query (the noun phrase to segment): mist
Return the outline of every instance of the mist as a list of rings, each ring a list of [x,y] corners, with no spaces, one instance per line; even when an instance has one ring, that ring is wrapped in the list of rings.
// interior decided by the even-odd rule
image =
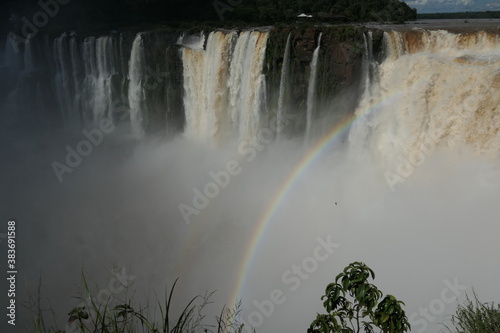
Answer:
[[[3,220],[17,220],[18,258],[23,283],[22,296],[35,291],[41,276],[42,300],[49,300],[61,326],[66,321],[65,314],[80,302],[73,298],[82,291],[81,272],[93,283],[106,285],[113,267],[124,268],[135,277],[131,288],[140,302],[156,292],[159,296],[179,277],[176,295],[180,306],[196,295],[215,290],[214,305],[207,311],[214,315],[231,300],[240,268],[256,225],[283,183],[309,149],[300,139],[277,141],[264,146],[250,163],[233,145],[217,147],[192,142],[181,136],[169,140],[152,138],[139,143],[119,128],[103,139],[73,172],[64,174],[60,183],[51,165],[53,161],[65,161],[66,145],[75,147],[85,137],[80,133],[67,134],[49,133],[42,139],[5,137],[2,146],[7,163],[2,163]],[[500,294],[495,287],[500,272],[496,264],[499,247],[496,240],[500,227],[497,222],[499,191],[499,160],[481,157],[462,147],[435,150],[404,182],[396,184],[393,192],[384,175],[386,171],[368,154],[353,154],[348,145],[337,142],[324,149],[292,185],[267,226],[250,266],[241,295],[243,320],[256,326],[257,331],[305,330],[318,312],[322,311],[320,298],[326,286],[351,261],[365,261],[376,273],[375,283],[383,292],[392,294],[405,302],[408,316],[417,312],[416,320],[424,318],[418,311],[440,297],[446,281],[456,280],[470,292],[473,286],[483,301],[497,300]],[[198,215],[191,215],[189,225],[178,208],[181,203],[193,206],[194,189],[201,190],[232,160],[238,161],[240,169]],[[339,245],[325,260],[306,267],[311,272],[293,273],[293,265],[301,267],[306,258],[313,257],[319,239],[328,239]],[[269,299],[272,291],[282,290],[281,304],[276,304],[268,316],[255,306]],[[453,302],[426,324],[429,331],[435,331],[457,305]],[[29,323],[28,314],[24,313],[23,323]],[[261,312],[262,323],[255,314]]]
[[[274,137],[279,126],[252,126],[264,121],[244,118],[238,126],[255,131],[242,140],[210,140],[211,133],[195,115],[206,109],[193,107],[187,134],[146,136],[138,140],[129,123],[108,123],[105,118],[80,130],[57,130],[32,123],[16,130],[2,128],[0,144],[2,160],[0,167],[1,183],[2,221],[16,220],[16,235],[18,304],[40,298],[43,309],[53,309],[55,325],[64,329],[69,311],[80,304],[85,291],[82,281],[82,272],[94,297],[112,295],[114,304],[131,297],[133,304],[155,313],[154,306],[179,277],[174,296],[176,313],[195,296],[216,290],[205,313],[207,323],[213,323],[223,306],[233,307],[241,299],[240,320],[258,332],[305,331],[318,312],[323,313],[321,297],[327,284],[352,261],[363,261],[376,272],[375,285],[386,294],[391,294],[406,303],[404,308],[415,332],[438,332],[473,288],[484,303],[500,298],[498,256],[500,172],[496,118],[499,102],[496,93],[498,72],[489,70],[498,63],[498,48],[487,49],[488,60],[455,54],[457,61],[426,53],[392,55],[373,72],[364,95],[353,88],[328,104],[331,109],[319,111],[311,126],[312,137]],[[31,331],[33,314],[18,305],[18,331]],[[342,132],[317,145],[330,130],[355,114],[357,119]],[[483,90],[478,100],[467,99],[480,77]],[[363,97],[355,108],[344,111],[355,92]],[[464,62],[483,68],[460,76]],[[253,99],[247,109],[260,104],[259,93],[252,93]],[[269,216],[259,237],[254,238],[265,216]],[[117,279],[128,289],[116,288]],[[200,85],[199,98],[208,86]],[[439,61],[451,63],[444,70]],[[441,36],[445,43],[454,36]],[[335,110],[346,117],[332,116]]]

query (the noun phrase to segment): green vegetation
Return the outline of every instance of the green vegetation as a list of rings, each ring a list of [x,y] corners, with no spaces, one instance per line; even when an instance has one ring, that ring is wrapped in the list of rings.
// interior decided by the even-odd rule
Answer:
[[[495,306],[493,303],[481,303],[478,299],[477,294],[473,292],[474,299],[472,300],[467,296],[466,301],[458,306],[456,313],[452,316],[451,323],[452,321],[453,330],[447,327],[449,332],[458,333],[484,333],[486,332],[491,333],[500,332],[500,305]]]
[[[322,298],[324,307],[329,314],[318,314],[316,319],[311,323],[308,333],[358,333],[362,330],[366,332],[374,332],[374,327],[380,328],[385,333],[402,333],[410,330],[410,325],[404,311],[401,307],[403,303],[390,294],[386,296],[379,302],[383,295],[379,289],[367,280],[375,277],[374,271],[364,264],[356,261],[348,266],[336,277],[335,282],[328,285]],[[350,296],[350,301],[346,296]]]
[[[444,13],[435,13],[417,14],[417,19],[475,19],[496,18],[500,18],[500,11],[487,11],[483,12],[466,12]]]
[[[84,291],[85,295],[80,296],[80,301],[87,300],[88,309],[85,305],[74,307],[68,314],[68,323],[64,331],[56,329],[47,325],[44,312],[40,305],[40,294],[38,294],[34,306],[29,307],[35,315],[34,324],[34,332],[39,333],[62,333],[66,332],[83,333],[129,333],[136,332],[159,333],[206,332],[228,332],[241,333],[243,329],[243,324],[239,323],[236,319],[240,312],[238,303],[233,310],[223,307],[215,321],[215,325],[207,324],[203,312],[206,307],[212,303],[210,299],[214,292],[192,298],[183,308],[178,317],[173,317],[172,312],[174,307],[173,298],[174,290],[178,280],[176,280],[166,296],[163,304],[158,300],[157,309],[160,313],[160,320],[155,319],[155,309],[147,307],[137,310],[131,305],[131,301],[127,299],[124,303],[114,306],[112,304],[114,299],[111,295],[106,301],[100,302],[94,297],[84,276],[83,277]]]
[[[62,5],[56,3],[57,7],[50,7],[51,14],[46,26],[42,27],[44,31],[74,30],[81,31],[100,31],[128,27],[142,27],[156,25],[166,25],[179,28],[186,28],[197,25],[230,27],[235,26],[262,25],[273,25],[279,23],[295,24],[299,13],[309,13],[313,15],[311,22],[363,22],[368,21],[389,22],[399,22],[416,19],[416,11],[400,0],[256,0],[172,0],[168,1],[152,0],[71,0]],[[3,29],[20,29],[25,22],[20,20],[23,16],[30,22],[35,14],[44,11],[38,3],[30,0],[11,0],[0,4],[0,24],[4,25]],[[9,22],[10,11],[18,15],[18,22]]]
[[[232,309],[223,307],[213,324],[207,324],[207,319],[203,313],[211,303],[210,299],[214,292],[194,297],[179,309],[179,304],[174,304],[174,292],[178,279],[166,294],[163,303],[158,300],[155,308],[150,306],[137,309],[133,307],[129,298],[117,305],[112,305],[118,298],[111,296],[105,300],[98,300],[91,291],[85,276],[83,276],[83,294],[77,299],[83,302],[68,313],[68,322],[65,331],[77,333],[136,333],[140,332],[153,333],[192,333],[196,332],[241,333],[246,329],[239,318],[241,317],[241,302]],[[306,332],[311,333],[376,333],[404,333],[410,331],[410,324],[402,307],[403,303],[390,294],[383,297],[383,293],[368,280],[376,278],[373,270],[362,262],[353,262],[344,268],[343,272],[337,275],[334,282],[329,284],[321,298],[327,314],[318,314]],[[458,305],[457,311],[451,318],[451,327],[444,325],[449,333],[500,333],[500,306],[493,303],[481,303],[478,299],[477,294],[473,291],[473,300],[466,296],[466,301]],[[34,333],[63,333],[64,331],[49,327],[45,318],[47,313],[54,315],[51,311],[42,310],[39,285],[37,294],[29,307],[34,314]],[[181,312],[177,317],[172,314],[174,308]]]
[[[240,20],[246,22],[256,22],[264,24],[273,24],[276,22],[285,22],[292,23],[296,21],[298,13],[310,13],[313,17],[311,21],[335,22],[335,20],[344,20],[354,22],[363,22],[372,21],[385,22],[390,21],[401,22],[407,20],[411,20],[416,18],[416,10],[411,8],[405,3],[398,0],[324,0],[320,1],[306,0],[247,0],[227,13],[228,20]]]

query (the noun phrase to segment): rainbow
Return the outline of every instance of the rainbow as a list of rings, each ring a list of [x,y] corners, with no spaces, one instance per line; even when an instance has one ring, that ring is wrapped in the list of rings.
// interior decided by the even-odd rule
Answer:
[[[266,229],[279,210],[285,198],[299,178],[303,175],[308,168],[335,139],[346,133],[354,122],[358,119],[368,115],[380,109],[385,105],[391,103],[401,95],[401,92],[395,92],[384,97],[363,108],[359,109],[351,115],[346,117],[332,128],[324,135],[311,147],[282,184],[268,207],[264,212],[258,222],[254,232],[244,252],[245,254],[238,271],[235,288],[234,288],[229,301],[228,306],[233,307],[242,299],[243,289],[246,283],[247,276],[258,248],[259,242],[262,239]]]
[[[309,167],[324,151],[335,139],[348,132],[351,126],[355,121],[376,111],[383,107],[387,103],[391,103],[400,96],[400,92],[396,92],[360,109],[351,115],[347,116],[334,126],[313,145],[309,149],[300,161],[294,168],[280,187],[266,209],[261,216],[252,235],[245,248],[243,258],[237,271],[235,287],[233,288],[226,305],[230,308],[234,307],[242,299],[244,288],[246,284],[248,274],[257,251],[259,247],[259,243],[265,233],[266,229],[278,212],[288,193]],[[175,270],[178,274],[182,275],[186,267],[184,262],[190,262],[187,258],[193,255],[194,249],[183,249],[181,258],[176,265]],[[199,234],[193,234],[192,230],[187,237],[191,238],[196,238],[196,244],[202,236]],[[186,242],[184,246],[188,243],[192,244],[193,239],[189,242]]]

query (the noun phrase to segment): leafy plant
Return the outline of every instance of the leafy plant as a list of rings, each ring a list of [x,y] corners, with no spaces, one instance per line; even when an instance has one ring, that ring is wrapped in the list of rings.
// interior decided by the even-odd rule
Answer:
[[[103,300],[95,298],[83,273],[82,280],[85,293],[78,298],[82,300],[87,299],[87,304],[74,307],[68,314],[68,321],[64,332],[81,333],[180,333],[213,332],[221,333],[226,332],[242,333],[244,325],[238,318],[240,311],[241,303],[236,304],[234,308],[223,308],[213,325],[206,323],[205,310],[212,303],[211,299],[214,292],[207,293],[194,297],[179,309],[181,314],[174,317],[172,313],[174,308],[179,308],[179,304],[174,302],[174,292],[178,278],[167,291],[163,302],[158,299],[156,305],[138,308],[132,306],[132,302],[128,297],[115,306],[111,305],[116,299],[111,296]],[[32,301],[28,302],[28,308],[34,313],[34,331],[38,333],[63,333],[63,331],[46,326],[44,316],[47,311],[41,308],[41,280],[37,293]],[[161,317],[156,319],[157,315]]]
[[[335,282],[328,285],[322,298],[327,314],[318,314],[316,318],[311,324],[307,332],[312,333],[359,333],[362,328],[365,333],[372,333],[376,327],[385,333],[402,333],[410,330],[410,325],[404,311],[401,306],[404,302],[397,300],[393,295],[387,295],[379,302],[383,294],[377,287],[367,280],[376,278],[373,270],[363,263],[359,262],[354,262],[349,265],[336,277]]]
[[[445,325],[445,326],[449,332],[466,333],[482,333],[486,332],[491,333],[500,332],[500,305],[495,306],[493,303],[481,303],[478,299],[477,295],[474,290],[473,293],[474,298],[472,301],[467,294],[466,301],[462,304],[458,305],[456,313],[452,316],[451,320],[454,330],[451,329]]]

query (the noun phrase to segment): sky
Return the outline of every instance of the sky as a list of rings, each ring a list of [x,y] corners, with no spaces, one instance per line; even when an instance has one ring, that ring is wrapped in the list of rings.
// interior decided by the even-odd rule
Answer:
[[[500,10],[500,0],[403,0],[411,7],[417,9],[418,13],[452,12],[475,11],[496,11]]]

